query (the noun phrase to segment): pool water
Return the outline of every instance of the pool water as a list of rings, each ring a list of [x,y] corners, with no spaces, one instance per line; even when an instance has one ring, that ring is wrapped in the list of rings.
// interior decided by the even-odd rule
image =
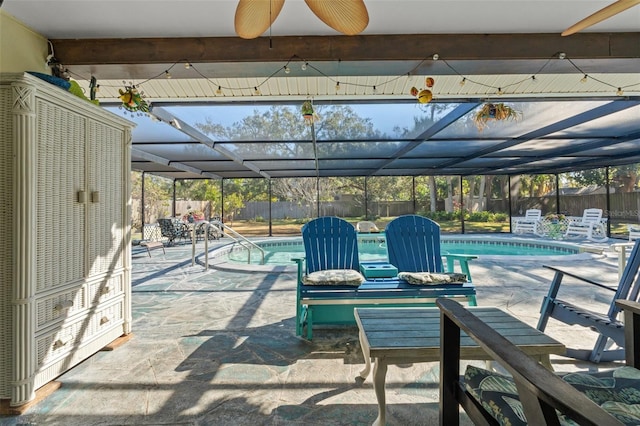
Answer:
[[[575,246],[541,242],[510,239],[454,239],[448,240],[442,239],[441,253],[468,254],[482,256],[536,256],[567,255],[580,253],[580,249]],[[257,242],[265,251],[265,264],[276,265],[291,265],[294,258],[300,258],[305,256],[301,238],[293,238],[285,240]],[[373,261],[386,260],[387,254],[386,247],[383,237],[370,239],[359,239],[358,246],[360,261]],[[247,264],[247,250],[235,250],[228,253],[229,261]],[[260,264],[261,256],[254,250],[252,256],[252,263]]]

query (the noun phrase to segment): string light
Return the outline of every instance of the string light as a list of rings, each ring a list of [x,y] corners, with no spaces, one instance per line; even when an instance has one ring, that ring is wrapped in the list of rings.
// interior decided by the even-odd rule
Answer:
[[[565,59],[579,72],[584,75],[580,80],[581,83],[586,83],[589,78],[613,89],[617,89],[616,94],[621,97],[624,92],[621,87],[617,86],[590,76],[582,71],[564,52],[557,52],[547,60],[547,63],[540,68],[536,73],[519,81],[507,85],[508,88],[514,87],[529,79],[533,84],[540,82],[536,75],[541,73],[546,66],[555,58],[561,59]],[[170,70],[180,62],[184,63],[185,69],[192,69],[203,78],[217,87],[216,94],[223,95],[222,88],[218,83],[198,71],[194,65],[185,59],[175,63],[163,72],[155,76],[142,81],[137,84],[137,87],[151,80],[159,78],[164,75],[167,80],[172,78]],[[301,69],[306,70],[311,67],[321,75],[331,80],[331,77],[296,55],[293,55],[284,65],[257,85],[253,87],[255,95],[262,95],[258,87],[265,83],[276,75],[281,68],[288,75],[291,70],[289,63],[294,60],[302,60]],[[459,87],[465,86],[468,81],[476,85],[495,90],[496,87],[479,81],[475,81],[462,75],[445,60],[443,60],[444,65],[448,67],[456,74],[460,76]],[[416,72],[418,67],[414,67],[413,69],[401,75],[389,78],[382,83],[383,86],[393,82],[405,76],[410,79]],[[497,87],[497,95],[501,95],[506,94],[502,87]],[[372,88],[373,95],[378,94],[377,86],[367,86]],[[430,57],[434,60],[440,60],[439,54],[435,53]],[[335,90],[339,92],[341,84],[337,81],[335,85]],[[348,85],[363,86],[357,83],[342,82]],[[237,89],[242,90],[251,89],[250,85],[249,87],[240,87]],[[640,83],[629,85],[632,86],[640,85]],[[426,57],[421,63],[428,59]],[[123,81],[126,87],[126,82]]]

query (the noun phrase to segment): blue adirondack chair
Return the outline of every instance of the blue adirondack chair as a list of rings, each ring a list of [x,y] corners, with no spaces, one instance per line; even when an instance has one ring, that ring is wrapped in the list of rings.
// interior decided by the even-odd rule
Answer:
[[[322,217],[310,221],[302,227],[302,236],[305,252],[305,265],[307,274],[318,271],[333,269],[348,269],[359,270],[359,262],[357,242],[357,233],[354,226],[339,217]]]
[[[313,309],[303,305],[300,300],[303,276],[314,272],[335,269],[343,270],[348,268],[359,272],[359,260],[357,242],[357,233],[354,226],[339,217],[320,217],[305,224],[301,229],[305,255],[305,259],[294,259],[298,266],[298,282],[296,310],[296,334],[301,335],[305,324],[308,324],[307,336],[310,340],[312,336],[312,324],[315,318],[316,322],[346,322],[348,318],[353,319],[352,308],[346,306],[346,311],[328,306],[320,307]]]
[[[389,262],[401,272],[454,272],[455,261],[459,262],[461,272],[467,275],[467,279],[471,282],[471,275],[468,264],[470,260],[478,257],[473,255],[441,253],[440,228],[439,224],[425,217],[417,215],[405,215],[392,220],[385,229],[386,241]],[[443,263],[443,255],[446,259],[447,267],[445,271]]]
[[[591,329],[599,333],[598,337],[593,349],[582,349],[568,348],[566,353],[568,357],[596,362],[603,362],[624,359],[624,349],[611,349],[609,339],[622,348],[625,344],[625,338],[624,323],[617,319],[620,309],[614,302],[619,299],[634,301],[638,302],[640,289],[640,278],[638,272],[640,265],[640,241],[636,241],[617,287],[610,287],[594,281],[554,267],[544,265],[555,272],[548,294],[544,297],[540,312],[541,314],[537,327],[541,332],[545,330],[549,318],[553,318],[561,322],[572,325],[577,324]],[[556,298],[562,280],[565,275],[609,291],[613,293],[607,313],[594,312],[583,308],[575,304]]]

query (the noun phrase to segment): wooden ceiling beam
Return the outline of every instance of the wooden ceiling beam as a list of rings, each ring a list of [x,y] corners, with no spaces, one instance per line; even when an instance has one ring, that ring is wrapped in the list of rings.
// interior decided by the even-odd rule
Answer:
[[[562,37],[558,34],[438,34],[343,36],[274,37],[270,40],[265,37],[249,40],[233,37],[209,38],[53,39],[53,43],[57,58],[66,65],[116,65],[157,64],[172,63],[187,59],[194,63],[231,63],[283,62],[294,56],[310,61],[394,61],[423,60],[437,53],[442,59],[459,61],[470,60],[518,60],[547,59],[560,52],[565,52],[570,59],[611,59],[640,58],[640,32],[627,33],[583,33],[568,37]]]

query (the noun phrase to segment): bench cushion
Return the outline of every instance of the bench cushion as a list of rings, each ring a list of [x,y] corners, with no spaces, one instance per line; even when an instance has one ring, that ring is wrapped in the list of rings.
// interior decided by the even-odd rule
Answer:
[[[640,370],[626,366],[606,371],[594,373],[571,373],[560,376],[566,381],[588,397],[621,422],[628,425],[636,425],[640,423]],[[502,425],[527,425],[519,399],[515,383],[510,377],[469,365],[466,370],[464,380],[467,391]],[[561,425],[575,425],[576,423],[561,415]]]
[[[302,280],[304,285],[335,285],[358,286],[364,282],[365,280],[364,276],[357,271],[349,269],[332,269],[328,270],[318,271],[305,275]]]
[[[456,273],[443,273],[421,272],[401,272],[397,275],[399,279],[406,281],[411,284],[418,285],[431,285],[449,283],[464,283],[468,280],[466,274]]]

